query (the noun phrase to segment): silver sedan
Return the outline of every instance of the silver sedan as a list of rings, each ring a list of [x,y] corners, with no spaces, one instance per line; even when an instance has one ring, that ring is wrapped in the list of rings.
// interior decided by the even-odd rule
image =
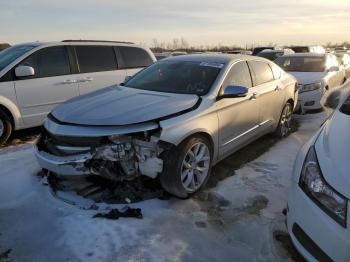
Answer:
[[[297,84],[294,77],[286,73],[274,63],[263,58],[238,55],[188,55],[168,58],[153,64],[119,86],[112,86],[71,100],[57,107],[46,119],[41,137],[35,147],[35,153],[41,167],[59,175],[99,175],[115,180],[132,179],[141,175],[160,179],[162,186],[170,193],[181,198],[185,198],[199,190],[209,178],[211,167],[224,158],[263,135],[273,132],[280,137],[286,136],[290,131],[291,116],[297,101]]]

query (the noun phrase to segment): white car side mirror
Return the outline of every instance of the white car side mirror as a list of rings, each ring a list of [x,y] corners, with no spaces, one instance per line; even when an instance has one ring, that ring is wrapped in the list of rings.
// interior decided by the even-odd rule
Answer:
[[[328,71],[331,72],[335,72],[340,71],[340,68],[337,66],[334,66],[330,67]]]
[[[26,77],[33,76],[35,75],[35,71],[33,67],[29,66],[19,65],[21,66],[19,66],[15,69],[15,73],[16,77]]]

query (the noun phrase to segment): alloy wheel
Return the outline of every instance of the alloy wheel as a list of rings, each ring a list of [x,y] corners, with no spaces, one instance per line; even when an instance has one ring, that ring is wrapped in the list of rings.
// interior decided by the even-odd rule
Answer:
[[[2,119],[0,119],[0,137],[2,137],[5,131],[5,127],[4,123]]]
[[[280,126],[281,136],[284,137],[288,135],[290,131],[291,127],[292,113],[291,105],[289,104],[287,104],[284,109],[282,113],[281,119],[280,122]]]
[[[200,188],[206,179],[209,173],[210,165],[210,152],[208,146],[205,144],[200,142],[195,144],[190,148],[186,154],[182,164],[181,173],[181,180],[182,184],[188,193],[194,192]]]

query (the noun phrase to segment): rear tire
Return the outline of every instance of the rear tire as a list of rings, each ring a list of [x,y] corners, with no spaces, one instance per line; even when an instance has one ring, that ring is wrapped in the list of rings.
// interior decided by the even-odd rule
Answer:
[[[282,111],[278,126],[275,131],[275,135],[280,138],[283,138],[289,135],[291,131],[291,124],[293,109],[293,107],[290,102],[286,103]]]
[[[197,135],[189,138],[184,141],[178,146],[166,151],[162,154],[163,164],[163,171],[159,176],[162,187],[169,193],[179,198],[186,198],[198,191],[205,185],[210,175],[212,159],[212,147],[210,142],[205,136]]]
[[[12,132],[13,126],[11,120],[7,114],[0,110],[0,146],[6,143]]]

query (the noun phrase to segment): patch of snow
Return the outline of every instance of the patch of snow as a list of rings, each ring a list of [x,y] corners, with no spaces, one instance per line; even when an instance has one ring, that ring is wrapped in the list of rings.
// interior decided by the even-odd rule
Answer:
[[[43,185],[35,175],[40,169],[35,160],[29,145],[20,146],[15,149],[0,149],[0,250],[13,249],[9,257],[16,261],[230,261],[291,261],[290,255],[275,242],[274,231],[285,231],[283,211],[286,204],[293,164],[298,150],[317,130],[325,118],[324,113],[296,117],[300,125],[299,130],[270,148],[266,153],[235,171],[235,175],[222,180],[216,187],[187,200],[180,200],[173,198],[167,201],[149,200],[128,206],[142,209],[144,219],[123,218],[112,220],[91,217],[96,213],[111,208],[121,208],[125,205],[115,205],[99,204],[99,210],[84,210],[68,204],[52,196],[48,187]]]

